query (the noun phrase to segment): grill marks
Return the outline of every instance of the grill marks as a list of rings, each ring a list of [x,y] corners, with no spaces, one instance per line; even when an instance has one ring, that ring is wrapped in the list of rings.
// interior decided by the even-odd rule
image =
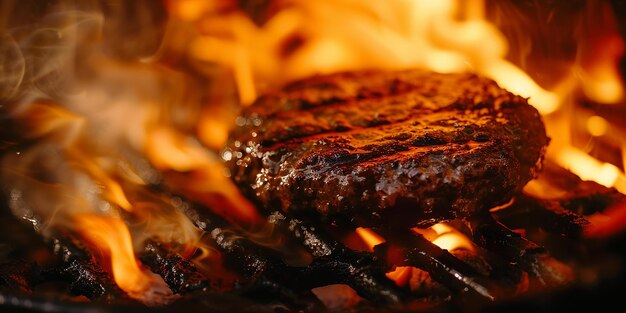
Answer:
[[[231,133],[230,155],[234,155],[229,164],[234,179],[249,197],[268,210],[316,210],[324,214],[349,214],[366,225],[397,209],[399,201],[413,206],[412,223],[443,218],[466,216],[474,212],[506,201],[530,179],[547,143],[545,131],[537,112],[524,99],[499,88],[495,82],[470,74],[440,74],[421,71],[385,72],[367,71],[319,76],[293,83],[278,93],[264,96],[242,113],[240,126]]]

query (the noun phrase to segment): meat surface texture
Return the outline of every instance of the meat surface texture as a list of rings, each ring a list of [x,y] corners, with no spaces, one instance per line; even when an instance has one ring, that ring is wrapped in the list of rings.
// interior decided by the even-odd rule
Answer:
[[[230,135],[229,143],[222,155],[228,166],[232,178],[245,194],[263,209],[296,213],[317,212],[325,217],[346,218],[358,225],[372,227],[389,224],[394,227],[427,226],[439,221],[474,215],[506,202],[529,181],[540,167],[545,148],[549,142],[540,115],[525,99],[501,88],[492,80],[473,74],[444,74],[418,70],[392,71],[378,71],[372,70],[316,76],[291,83],[278,92],[263,96],[241,112]]]

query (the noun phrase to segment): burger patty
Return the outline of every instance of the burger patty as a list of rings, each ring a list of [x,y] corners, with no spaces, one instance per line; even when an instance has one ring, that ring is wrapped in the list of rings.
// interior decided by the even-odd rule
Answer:
[[[317,76],[291,83],[278,92],[260,97],[255,103],[243,110],[230,134],[229,144],[222,155],[230,170],[231,177],[246,195],[264,209],[298,213],[316,211],[324,216],[346,218],[362,226],[390,225],[405,226],[427,226],[440,221],[473,215],[505,203],[531,179],[540,165],[545,148],[549,141],[539,114],[526,100],[501,88],[492,80],[473,74],[444,74],[418,70],[402,71],[360,71]]]

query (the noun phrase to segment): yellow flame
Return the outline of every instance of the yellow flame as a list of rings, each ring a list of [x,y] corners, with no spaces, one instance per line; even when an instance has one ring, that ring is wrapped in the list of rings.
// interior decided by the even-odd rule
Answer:
[[[171,169],[182,172],[187,171],[204,166],[210,158],[210,154],[191,138],[185,136],[179,132],[173,129],[164,127],[157,127],[149,132],[149,136],[146,141],[146,152],[149,158],[156,167],[160,169]]]
[[[542,88],[521,69],[508,62],[499,60],[494,60],[483,69],[484,73],[495,80],[504,88],[514,93],[528,98],[529,103],[537,108],[540,113],[544,115],[549,114],[557,110],[560,104],[561,100],[558,94],[548,91]]]
[[[469,238],[451,226],[445,223],[438,223],[426,229],[415,228],[411,229],[416,233],[421,235],[425,238],[441,248],[451,251],[457,249],[465,249],[470,251],[474,251],[474,246]],[[374,247],[379,244],[384,243],[385,239],[369,228],[358,227],[354,230],[366,244],[371,251],[373,251]]]
[[[215,9],[215,4],[210,1],[200,0],[180,0],[175,3],[173,13],[175,15],[179,18],[183,20],[193,21],[199,19],[202,15]]]
[[[80,161],[80,164],[99,182],[105,186],[105,197],[127,211],[132,211],[132,206],[120,184],[109,175],[104,169],[104,167],[95,160],[89,159],[81,154],[78,150],[74,149],[72,152],[73,157]]]
[[[462,233],[457,230],[453,227],[445,223],[438,223],[427,229],[413,228],[414,232],[422,235],[436,245],[443,249],[450,251],[458,249],[463,249],[471,251],[476,250],[470,239]]]
[[[134,255],[131,236],[127,227],[121,220],[116,218],[89,213],[81,213],[73,216],[75,229],[91,244],[102,252],[110,257],[112,273],[116,282],[120,288],[127,292],[130,296],[141,300],[145,300],[146,294],[151,291],[155,284],[155,278],[142,269]]]
[[[442,0],[387,1],[384,5],[376,1],[302,1],[295,0],[274,14],[262,25],[256,25],[244,13],[233,10],[217,19],[212,14],[206,17],[200,27],[202,35],[193,42],[190,53],[193,58],[227,65],[234,70],[242,103],[247,104],[254,100],[262,83],[269,86],[316,73],[376,67],[383,68],[397,68],[420,67],[442,72],[459,72],[472,70],[486,75],[513,92],[525,97],[545,115],[554,111],[560,106],[561,97],[556,93],[543,89],[526,73],[505,59],[508,48],[506,39],[502,33],[485,19],[485,3],[481,0],[466,1]],[[302,43],[292,51],[285,52],[284,45],[294,38],[302,38]],[[191,2],[182,0],[179,5],[184,8]]]
[[[243,226],[257,225],[263,220],[256,209],[241,193],[225,173],[224,166],[218,158],[194,140],[180,133],[175,130],[161,127],[153,130],[147,140],[146,152],[148,157],[157,168],[166,171],[173,170],[184,173],[184,178],[173,175],[171,179],[176,180],[172,185],[175,189],[180,190],[187,196],[206,205],[215,212],[233,222]]]
[[[592,180],[607,187],[614,187],[622,193],[626,193],[626,178],[621,170],[612,164],[600,161],[594,158],[582,151],[573,147],[567,147],[558,151],[558,155],[556,157],[556,161],[562,166],[577,175],[584,180]]]
[[[422,68],[443,72],[476,72],[491,78],[504,88],[527,99],[545,117],[555,116],[558,110],[565,107],[564,102],[581,89],[590,100],[602,103],[617,103],[624,98],[624,87],[617,65],[624,51],[623,37],[616,30],[609,6],[599,3],[591,3],[581,17],[581,26],[587,26],[577,47],[576,59],[571,61],[570,71],[562,71],[561,77],[552,77],[551,89],[544,88],[519,66],[507,59],[510,49],[508,40],[500,30],[486,18],[486,2],[482,0],[411,0],[368,1],[360,0],[290,0],[288,5],[276,7],[263,23],[254,23],[248,14],[236,9],[236,5],[232,5],[229,10],[219,9],[218,1],[212,1],[210,13],[197,17],[199,34],[192,44],[190,55],[193,59],[219,63],[233,70],[241,103],[250,104],[258,94],[292,80],[318,73],[370,68],[396,69],[401,68]],[[599,172],[585,176],[605,184],[609,181],[615,181],[615,171],[607,165]],[[608,131],[601,119],[589,119],[588,128],[592,135],[601,136]],[[550,134],[553,146],[568,148],[574,146],[566,137]],[[183,8],[196,1],[188,0],[178,2]],[[539,75],[548,76],[547,70]],[[572,154],[566,151],[558,154]],[[579,168],[588,167],[583,163]],[[566,164],[571,161],[556,162]]]

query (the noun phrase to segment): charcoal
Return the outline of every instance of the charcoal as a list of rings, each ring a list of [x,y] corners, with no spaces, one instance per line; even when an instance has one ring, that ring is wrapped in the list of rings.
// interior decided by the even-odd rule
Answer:
[[[245,289],[243,295],[262,303],[278,305],[278,306],[287,305],[299,312],[319,312],[324,307],[320,300],[309,290],[300,290],[300,288],[292,288],[278,281],[270,279],[266,277],[259,278],[252,285]],[[284,312],[285,308],[282,309]]]
[[[109,273],[104,270],[97,262],[95,258],[86,250],[76,244],[70,238],[56,238],[52,240],[54,247],[54,251],[62,259],[62,263],[59,268],[48,271],[45,275],[51,279],[60,279],[70,283],[70,291],[76,295],[82,295],[93,300],[97,299],[109,302],[119,302],[123,303],[131,301],[127,294],[119,288]]]
[[[382,257],[386,257],[390,263],[399,266],[413,266],[428,272],[432,279],[442,284],[460,296],[480,302],[486,302],[493,301],[500,296],[498,289],[476,270],[447,251],[438,247],[420,235],[414,234],[409,231],[396,230],[392,231],[387,230],[382,234],[388,241],[375,247],[376,253]]]
[[[336,278],[341,276],[341,280],[333,283],[344,283],[352,287],[362,297],[378,303],[398,303],[405,295],[395,284],[384,275],[386,267],[375,255],[351,250],[324,233],[323,228],[309,225],[302,220],[287,216],[280,212],[276,211],[269,216],[268,221],[277,227],[275,228],[291,233],[293,237],[306,247],[315,259],[310,266],[311,277],[318,275],[317,279],[328,276]],[[327,282],[320,285],[327,285],[334,282]],[[319,271],[326,273],[322,275]]]
[[[539,280],[543,285],[554,286],[561,286],[572,279],[565,266],[548,255],[546,249],[534,243],[517,233],[512,231],[502,224],[494,220],[489,215],[484,217],[471,219],[469,224],[472,229],[474,241],[482,247],[502,257],[512,264],[517,266]]]
[[[580,215],[589,215],[598,212],[602,212],[607,208],[620,202],[626,201],[626,196],[613,188],[607,188],[594,182],[583,181],[576,188],[570,191],[570,193],[558,200],[559,204],[565,209]]]
[[[185,294],[199,290],[205,290],[209,287],[210,283],[197,269],[193,264],[178,254],[167,249],[157,242],[148,242],[143,252],[140,256],[140,260],[151,269],[152,272],[159,274],[175,294]]]
[[[289,218],[281,212],[275,211],[268,218],[268,223],[275,225],[277,229],[290,233],[298,241],[315,257],[319,257],[339,254],[344,253],[347,251],[336,241],[325,235],[323,231],[312,226],[308,225],[300,219],[293,218]]]
[[[554,190],[558,192],[546,195],[540,194],[533,194],[533,196],[557,202],[561,207],[578,215],[589,215],[597,212],[601,212],[610,206],[626,200],[626,196],[615,189],[603,186],[593,181],[586,181],[567,170],[554,163],[549,161],[545,161],[543,170],[535,181],[531,182],[533,185],[540,186],[536,188]]]
[[[211,236],[222,252],[227,265],[232,268],[246,280],[250,282],[245,295],[264,298],[262,295],[271,296],[270,299],[279,299],[296,308],[311,310],[318,308],[321,304],[309,290],[314,287],[318,287],[314,281],[300,280],[298,273],[302,268],[288,267],[275,252],[258,245],[246,238],[232,231],[224,230],[220,228],[214,228],[211,232]],[[307,299],[310,301],[301,301]]]
[[[580,238],[583,232],[584,227],[590,223],[582,216],[575,213],[571,210],[565,209],[559,201],[551,200],[538,199],[528,195],[518,195],[510,206],[505,209],[494,212],[493,215],[497,220],[505,224],[516,228],[539,227],[548,232],[562,236],[572,238]],[[570,203],[578,202],[578,200],[569,199]]]

